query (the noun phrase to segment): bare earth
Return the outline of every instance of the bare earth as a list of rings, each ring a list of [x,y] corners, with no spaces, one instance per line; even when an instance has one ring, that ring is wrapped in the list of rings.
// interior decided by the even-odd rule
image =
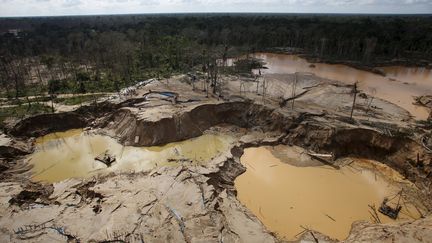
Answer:
[[[294,75],[269,74],[262,78],[257,91],[257,83],[231,76],[223,76],[224,84],[221,97],[201,91],[204,84],[200,80],[193,91],[186,76],[177,76],[168,80],[155,81],[138,89],[136,95],[124,96],[113,95],[104,106],[100,106],[93,120],[83,115],[82,111],[65,113],[58,115],[72,117],[83,123],[89,130],[115,138],[120,144],[132,146],[155,146],[196,137],[210,131],[233,136],[235,140],[228,150],[200,165],[180,161],[174,166],[162,166],[135,173],[116,172],[87,179],[74,178],[55,183],[40,183],[29,180],[31,169],[25,159],[34,147],[29,132],[45,135],[49,125],[35,120],[25,120],[8,128],[7,133],[15,136],[0,135],[0,148],[8,152],[0,153],[0,160],[6,169],[1,172],[0,193],[0,242],[231,242],[283,242],[281,238],[270,232],[250,210],[240,203],[236,196],[234,180],[246,170],[239,161],[244,148],[265,145],[289,144],[324,153],[332,153],[340,159],[352,155],[375,159],[398,171],[419,188],[418,197],[424,200],[425,207],[423,219],[386,224],[355,222],[345,242],[432,242],[432,221],[429,183],[430,155],[418,141],[424,134],[425,130],[415,129],[416,124],[407,111],[387,101],[375,97],[370,107],[368,96],[358,96],[354,114],[355,121],[349,120],[352,102],[351,87],[339,82],[324,79],[308,74],[300,73],[297,78],[295,94],[305,93],[296,98],[293,110],[291,100],[284,107],[279,105],[282,100],[291,97]],[[336,241],[320,233],[310,230],[298,236],[296,241],[312,242],[317,238],[321,242]],[[173,104],[172,97],[154,94],[144,98],[150,91],[165,92],[169,91],[179,94],[177,103]],[[411,166],[406,161],[415,161],[417,154],[427,163],[423,169]],[[411,131],[407,139],[398,137],[399,132]],[[17,147],[25,151],[21,154],[10,150]],[[347,144],[347,150],[343,150],[339,143]],[[264,77],[266,81],[266,89],[263,93]],[[58,125],[58,131],[67,129]]]

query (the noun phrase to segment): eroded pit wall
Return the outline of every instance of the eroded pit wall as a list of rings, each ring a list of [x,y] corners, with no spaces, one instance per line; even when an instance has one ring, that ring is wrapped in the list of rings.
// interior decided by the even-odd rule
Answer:
[[[86,127],[87,123],[87,119],[83,116],[75,112],[66,112],[64,113],[44,114],[31,117],[25,119],[17,123],[9,132],[12,135],[16,137],[37,137],[45,135],[54,132],[65,131],[70,129]]]
[[[333,153],[336,158],[348,156],[362,157],[379,161],[388,161],[393,168],[401,170],[409,160],[417,161],[417,153],[420,159],[428,161],[432,158],[420,144],[407,136],[400,134],[396,136],[390,136],[371,129],[359,128],[339,128],[325,127],[319,124],[301,124],[290,132],[285,140],[300,146],[308,148],[317,151],[324,151]]]
[[[103,102],[93,105],[83,106],[72,112],[67,112],[44,114],[37,115],[25,118],[10,127],[5,129],[6,132],[15,137],[27,138],[32,137],[38,137],[46,135],[50,133],[66,131],[66,130],[78,128],[83,128],[90,125],[95,119],[115,110],[124,104],[118,104],[118,105],[107,102]]]
[[[124,145],[141,146],[154,146],[184,140],[202,135],[204,131],[213,126],[224,123],[246,128],[258,129],[265,132],[270,131],[280,132],[285,137],[275,143],[294,144],[316,152],[331,152],[337,157],[351,156],[367,158],[383,162],[396,170],[413,182],[420,181],[431,181],[430,164],[431,157],[419,142],[413,140],[411,136],[393,133],[392,137],[373,129],[373,124],[370,124],[371,128],[360,128],[344,123],[336,122],[334,118],[325,117],[315,119],[313,114],[300,113],[300,114],[249,102],[230,102],[211,104],[203,104],[172,111],[169,116],[165,116],[159,119],[150,119],[140,118],[138,109],[129,109],[142,100],[138,100],[128,104],[110,105],[104,105],[84,107],[74,112],[40,115],[25,119],[16,125],[9,133],[15,136],[40,136],[52,132],[62,131],[73,128],[81,128],[93,124],[108,132]],[[416,168],[417,156],[427,164],[427,168]]]
[[[229,102],[231,103],[207,104],[198,106],[190,110],[154,121],[145,120],[145,119],[140,120],[134,112],[128,109],[121,109],[111,115],[112,116],[100,126],[112,133],[122,144],[136,146],[149,146],[160,145],[196,137],[203,134],[203,132],[213,126],[224,123],[246,128],[259,127],[264,131],[273,131],[277,130],[284,131],[291,125],[293,120],[268,107],[247,102]]]

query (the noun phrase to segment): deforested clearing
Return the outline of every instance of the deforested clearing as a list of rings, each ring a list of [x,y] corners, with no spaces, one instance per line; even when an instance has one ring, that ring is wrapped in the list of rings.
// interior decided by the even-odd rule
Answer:
[[[269,14],[182,14],[172,15],[77,16],[49,18],[0,18],[0,79],[0,242],[424,242],[432,240],[432,93],[431,50],[413,39],[431,35],[411,33],[412,39],[397,34],[393,28],[425,30],[430,27],[430,16],[328,16]],[[349,35],[343,37],[334,30],[335,26]],[[325,33],[316,30],[317,26],[328,29]],[[368,36],[359,30],[370,28]]]

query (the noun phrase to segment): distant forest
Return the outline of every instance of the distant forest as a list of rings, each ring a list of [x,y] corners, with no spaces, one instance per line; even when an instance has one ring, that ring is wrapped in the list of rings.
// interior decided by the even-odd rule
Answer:
[[[11,97],[48,93],[115,91],[138,80],[156,76],[166,77],[175,73],[182,73],[194,70],[207,70],[218,61],[231,57],[259,51],[270,51],[276,48],[285,48],[330,61],[352,61],[371,65],[396,59],[419,63],[432,63],[432,15],[320,15],[254,14],[172,14],[170,15],[134,15],[7,18],[0,18],[0,75],[1,95]]]

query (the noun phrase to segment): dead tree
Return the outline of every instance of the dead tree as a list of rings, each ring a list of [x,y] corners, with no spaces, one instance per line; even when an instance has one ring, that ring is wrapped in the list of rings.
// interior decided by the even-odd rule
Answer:
[[[350,119],[352,119],[355,106],[357,93],[358,93],[357,85],[358,81],[356,81],[353,86],[352,92],[350,93],[352,93],[354,97],[353,96],[353,101],[350,117]]]
[[[216,93],[218,82],[218,67],[215,61],[214,63],[210,64],[209,67],[209,75],[212,88],[212,90],[213,94],[217,94]]]
[[[52,113],[56,112],[55,111],[54,106],[54,95],[52,94],[50,94],[51,106]]]
[[[287,98],[288,99],[283,99],[283,97],[281,97],[282,99],[279,103],[279,104],[281,108],[285,106],[288,102],[294,99],[296,99],[302,96],[308,92],[310,91],[308,90],[306,90],[302,92],[293,97]]]
[[[256,93],[258,96],[259,90],[259,79],[257,75],[255,78],[255,82],[257,83],[256,89]]]
[[[262,86],[263,90],[262,99],[264,105],[265,103],[265,97],[267,89],[267,85],[268,86],[266,81],[267,80],[263,79],[263,83]]]
[[[195,83],[197,78],[195,74],[193,74],[191,80],[192,86],[192,90],[195,91]]]
[[[374,97],[376,93],[377,92],[375,88],[369,88],[371,98],[368,104],[367,108],[367,112],[369,112],[371,106],[374,99]]]
[[[294,75],[293,87],[292,92],[292,98],[293,96],[292,103],[292,109],[294,109],[295,97],[294,99],[296,91],[297,79],[297,72],[295,72]]]
[[[240,95],[242,95],[242,87],[245,93],[246,91],[245,82],[241,80],[240,81]]]

